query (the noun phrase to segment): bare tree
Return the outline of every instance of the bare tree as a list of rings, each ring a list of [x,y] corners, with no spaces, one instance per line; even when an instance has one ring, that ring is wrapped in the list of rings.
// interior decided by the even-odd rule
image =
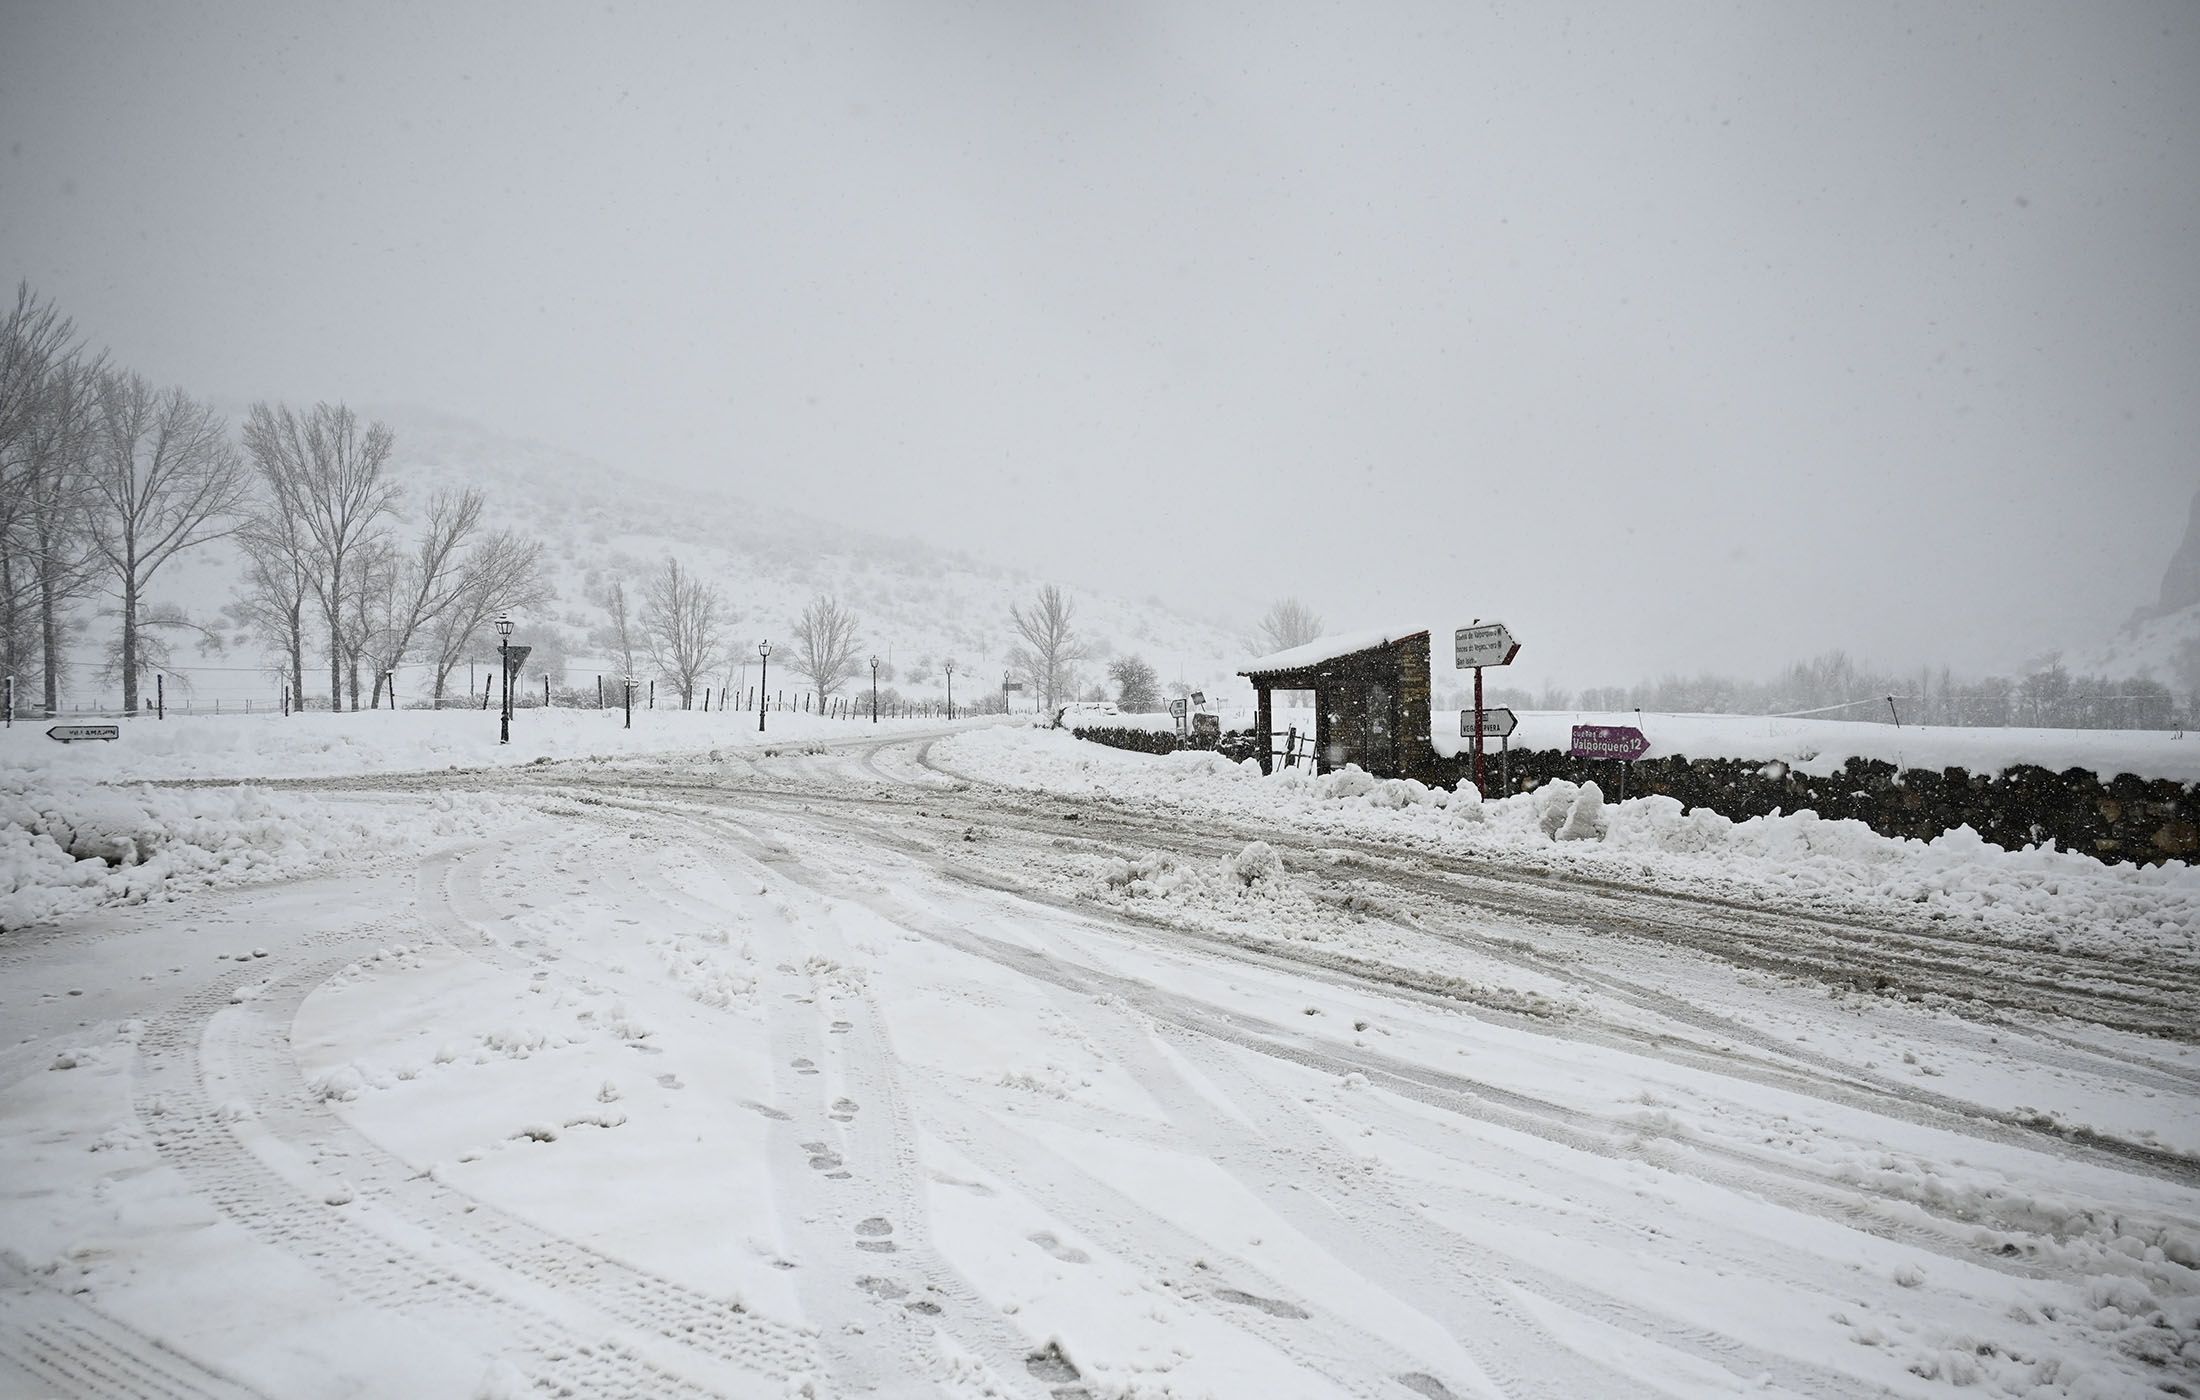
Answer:
[[[436,493],[431,499],[426,520],[412,555],[403,559],[390,556],[362,580],[374,601],[363,649],[370,652],[376,674],[370,706],[380,707],[381,675],[409,661],[425,629],[456,604],[467,585],[466,555],[461,551],[480,523],[484,500],[477,490]]]
[[[727,650],[723,628],[731,620],[719,591],[681,569],[676,559],[668,556],[662,568],[646,582],[640,617],[653,665],[679,689],[683,708],[690,708],[702,677],[714,669]]]
[[[1073,627],[1073,603],[1059,587],[1050,583],[1042,587],[1029,610],[1011,605],[1011,621],[1023,642],[1014,659],[1041,690],[1045,708],[1053,710],[1058,695],[1073,690],[1073,667],[1088,656],[1088,649]]]
[[[636,644],[630,604],[621,578],[613,578],[610,583],[605,603],[610,616],[612,639],[615,646],[622,679],[636,675]]]
[[[90,474],[97,505],[91,519],[92,538],[111,590],[120,602],[122,624],[119,655],[125,712],[138,710],[139,626],[145,588],[160,568],[180,551],[234,531],[246,490],[246,474],[219,416],[179,390],[156,392],[142,377],[111,372],[102,376]]]
[[[66,665],[62,642],[68,608],[91,588],[98,570],[88,540],[89,477],[87,467],[102,357],[85,355],[72,322],[23,284],[0,329],[0,668],[12,675],[25,672],[34,649],[40,656],[45,708],[55,710]]]
[[[857,670],[857,617],[830,597],[819,595],[805,609],[794,628],[794,668],[811,679],[821,702],[827,699]]]
[[[331,709],[342,708],[347,606],[359,581],[350,572],[396,506],[397,488],[383,476],[394,441],[387,427],[376,422],[361,429],[357,417],[346,406],[320,403],[302,418],[286,406],[253,405],[245,429],[245,444],[270,492],[286,494],[312,567],[307,574],[328,629]],[[354,667],[353,708],[357,707],[356,671]]]
[[[508,530],[487,535],[467,553],[455,597],[427,626],[427,648],[432,674],[432,697],[440,705],[454,667],[467,659],[468,650],[492,617],[500,611],[535,606],[547,593],[541,572],[541,543]]]
[[[1264,655],[1308,644],[1323,634],[1323,620],[1295,597],[1286,597],[1275,602],[1257,625],[1255,645]]]
[[[1264,655],[1304,645],[1319,638],[1324,630],[1323,619],[1293,596],[1276,600],[1258,624],[1252,649]],[[1288,708],[1313,704],[1313,693],[1307,691],[1279,692],[1274,701]]]
[[[1138,655],[1127,655],[1117,659],[1109,668],[1108,674],[1118,687],[1117,704],[1122,712],[1132,714],[1153,712],[1161,708],[1159,680],[1152,666]]]
[[[226,611],[284,654],[291,697],[302,707],[308,605],[313,596],[314,563],[311,544],[300,516],[304,501],[299,493],[269,488],[240,531],[245,555],[241,589]],[[268,480],[266,467],[254,453],[264,483]]]

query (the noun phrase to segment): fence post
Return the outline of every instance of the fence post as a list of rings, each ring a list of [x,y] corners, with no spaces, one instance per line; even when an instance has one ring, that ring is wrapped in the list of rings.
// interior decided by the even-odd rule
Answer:
[[[156,718],[163,721],[165,717],[164,686],[165,674],[156,674]]]
[[[598,674],[595,679],[598,699],[598,710],[604,709],[603,696],[602,676]]]
[[[711,687],[706,686],[705,699],[703,710],[706,714],[710,712],[712,691]]]
[[[649,681],[648,696],[648,708],[654,710],[654,677]]]

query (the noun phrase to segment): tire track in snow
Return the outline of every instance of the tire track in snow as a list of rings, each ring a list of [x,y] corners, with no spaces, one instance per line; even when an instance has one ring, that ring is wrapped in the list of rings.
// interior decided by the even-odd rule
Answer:
[[[264,1106],[259,1122],[311,1158],[315,1166],[440,1240],[457,1242],[485,1262],[584,1303],[625,1326],[760,1375],[780,1379],[807,1371],[811,1363],[810,1340],[801,1330],[757,1316],[729,1300],[713,1297],[589,1248],[468,1196],[381,1148],[307,1091],[290,1050],[288,1029],[305,997],[343,964],[333,960],[278,982],[266,997],[221,1014],[207,1032],[208,1050],[247,1103]]]
[[[133,1396],[149,1400],[253,1400],[260,1392],[210,1370],[157,1340],[45,1284],[0,1257],[0,1358],[54,1394]]]
[[[346,1297],[362,1305],[403,1315],[436,1331],[458,1320],[467,1339],[499,1338],[500,1350],[525,1356],[520,1368],[537,1381],[578,1394],[640,1394],[700,1397],[714,1393],[652,1363],[549,1290],[532,1286],[530,1301],[514,1296],[513,1281],[485,1262],[373,1209],[372,1201],[355,1210],[311,1194],[306,1159],[267,1134],[261,1143],[286,1159],[302,1181],[277,1170],[242,1140],[253,1122],[217,1111],[201,1057],[202,1037],[252,975],[238,972],[149,1020],[140,1048],[149,1067],[136,1099],[139,1122],[152,1146],[221,1214],[249,1234],[323,1276]],[[317,939],[340,959],[372,950],[373,942]]]
[[[1335,1317],[1312,1310],[1259,1269],[1180,1228],[1049,1149],[1024,1140],[959,1097],[954,1108],[929,1114],[924,1125],[970,1157],[1000,1173],[1056,1217],[1159,1279],[1179,1276],[1172,1290],[1236,1329],[1254,1334],[1348,1395],[1396,1397],[1397,1376],[1425,1374],[1425,1363]],[[756,858],[817,895],[846,900],[849,896],[815,867],[780,856],[776,841],[745,832],[741,838]],[[893,1134],[914,1172],[915,1121],[908,1115]],[[1226,1258],[1214,1281],[1198,1279],[1196,1260]],[[872,909],[891,922],[910,927],[885,909]]]

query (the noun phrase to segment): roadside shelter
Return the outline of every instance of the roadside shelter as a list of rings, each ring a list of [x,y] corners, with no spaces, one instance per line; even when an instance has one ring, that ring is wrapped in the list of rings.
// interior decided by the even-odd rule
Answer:
[[[1435,754],[1430,735],[1431,677],[1430,630],[1341,633],[1261,658],[1241,672],[1256,690],[1260,756],[1264,772],[1273,770],[1276,752],[1272,696],[1275,691],[1313,691],[1315,698],[1314,755],[1318,771],[1325,772],[1355,763],[1375,776],[1435,780]]]

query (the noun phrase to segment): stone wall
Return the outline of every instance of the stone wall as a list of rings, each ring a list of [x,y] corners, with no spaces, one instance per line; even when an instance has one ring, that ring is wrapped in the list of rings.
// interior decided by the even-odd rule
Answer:
[[[1671,756],[1626,764],[1626,796],[1662,795],[1739,820],[1779,812],[1815,811],[1823,817],[1856,819],[1885,835],[1928,839],[1967,824],[1993,844],[2015,850],[2052,840],[2057,847],[2102,859],[2146,864],[2200,859],[2200,785],[2121,774],[2104,783],[2086,768],[2058,772],[2023,764],[1989,776],[1960,768],[1899,770],[1882,760],[1854,759],[1832,774],[1817,777],[1774,762]],[[1620,797],[1623,764],[1580,759],[1556,750],[1513,750],[1509,760],[1510,791],[1526,791],[1554,778],[1597,782],[1609,800]],[[1168,752],[1184,745],[1173,733],[1087,730],[1081,737],[1147,752]],[[1433,780],[1446,787],[1471,776],[1471,756],[1432,759]],[[1235,760],[1257,755],[1258,739],[1248,733],[1223,734],[1218,750]],[[1491,797],[1504,795],[1500,756],[1494,751],[1485,756]]]

